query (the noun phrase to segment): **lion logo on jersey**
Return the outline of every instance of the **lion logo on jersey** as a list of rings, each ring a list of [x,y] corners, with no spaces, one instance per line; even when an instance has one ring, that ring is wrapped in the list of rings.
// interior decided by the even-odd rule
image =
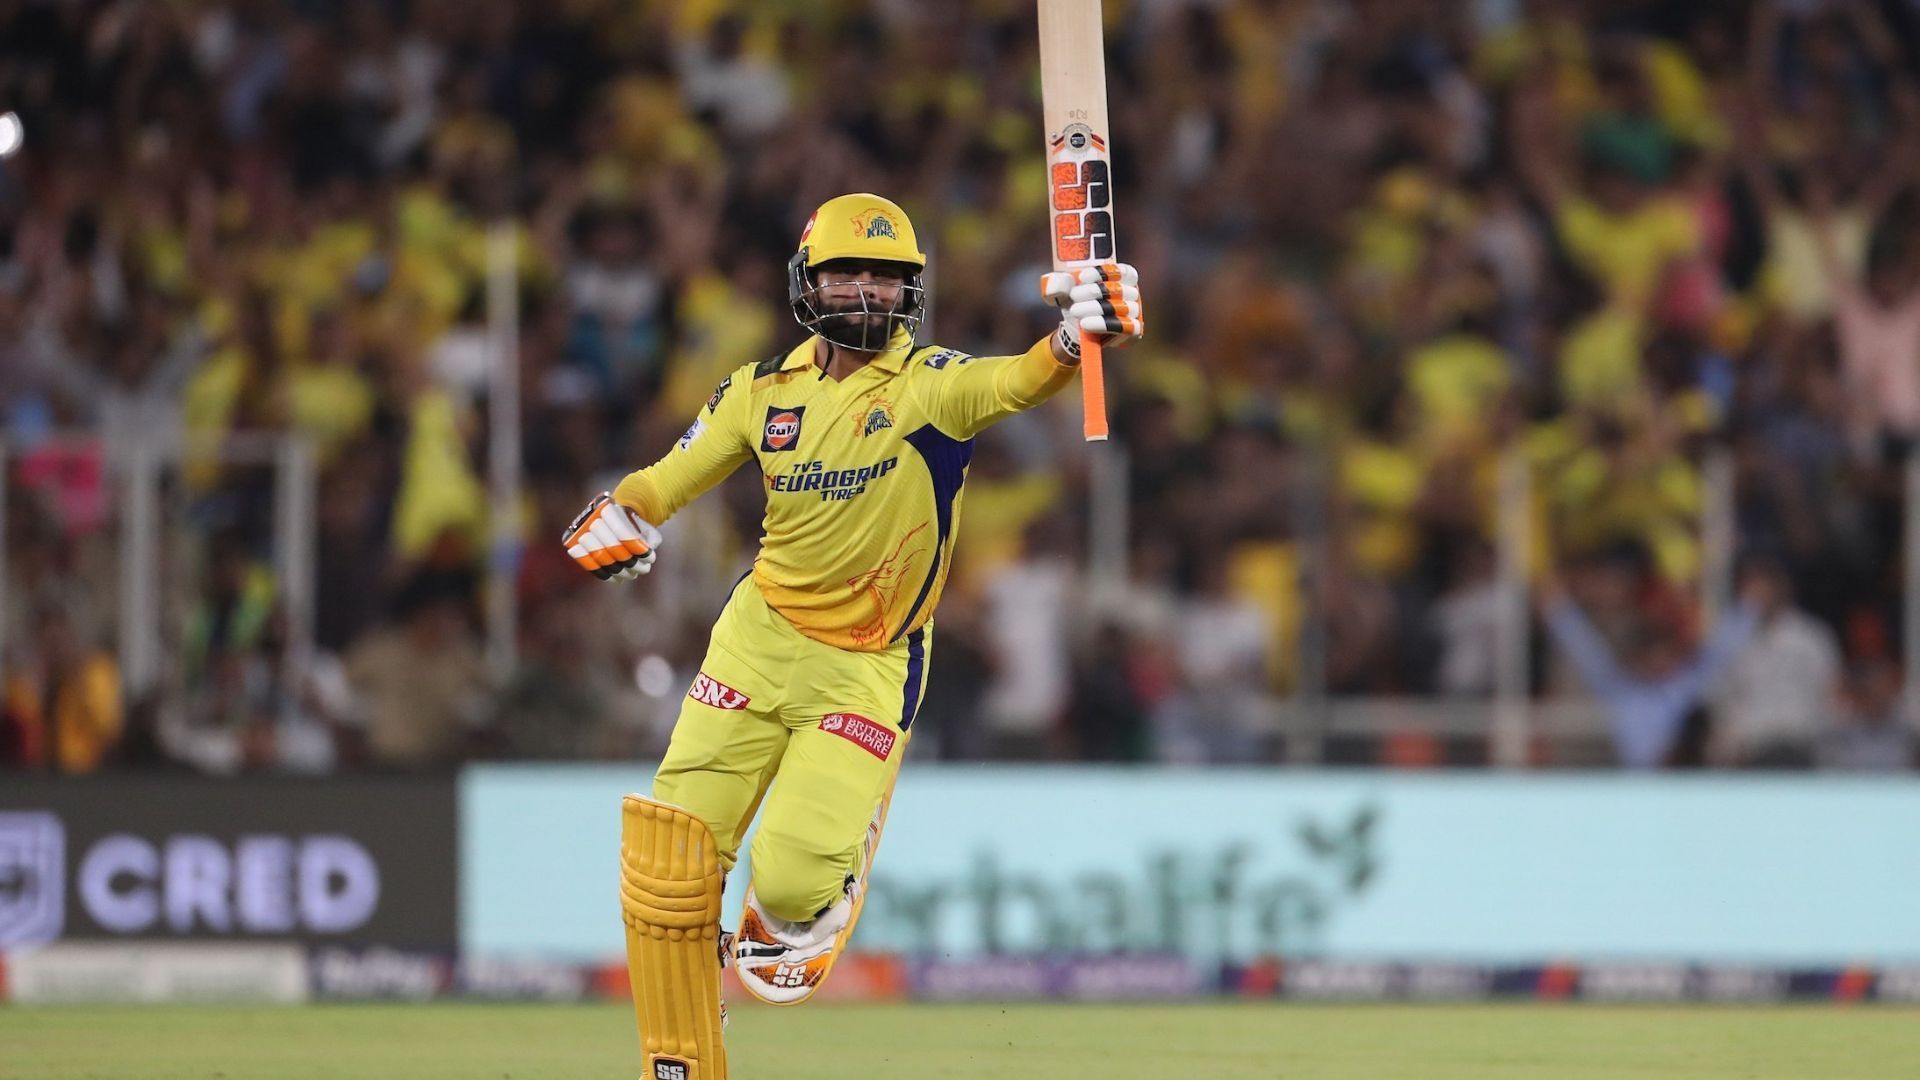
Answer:
[[[883,237],[890,239],[898,239],[895,223],[883,210],[874,209],[862,212],[851,219],[857,233],[868,239]]]
[[[910,553],[906,548],[930,523],[922,521],[904,536],[891,554],[877,567],[847,580],[849,587],[856,593],[865,595],[872,605],[872,618],[851,628],[850,635],[857,644],[879,639],[885,632],[887,615],[904,585],[910,581],[914,560],[926,549],[918,545]]]

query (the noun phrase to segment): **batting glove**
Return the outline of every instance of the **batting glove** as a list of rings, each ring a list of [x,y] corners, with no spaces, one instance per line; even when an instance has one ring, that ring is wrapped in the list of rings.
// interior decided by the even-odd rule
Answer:
[[[630,580],[648,572],[654,563],[661,536],[656,528],[613,500],[609,493],[604,492],[594,498],[567,528],[563,542],[575,562],[602,580]]]
[[[1135,268],[1125,263],[1109,263],[1067,271],[1049,272],[1042,277],[1042,292],[1046,299],[1061,310],[1063,318],[1059,341],[1068,353],[1078,357],[1083,335],[1093,335],[1104,348],[1118,348],[1144,335],[1144,311]]]

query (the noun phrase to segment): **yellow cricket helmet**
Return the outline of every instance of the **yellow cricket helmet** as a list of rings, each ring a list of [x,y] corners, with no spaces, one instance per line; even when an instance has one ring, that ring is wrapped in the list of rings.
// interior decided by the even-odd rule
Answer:
[[[804,328],[842,346],[863,351],[877,351],[898,346],[897,337],[904,331],[908,345],[916,338],[925,306],[921,274],[927,264],[908,217],[896,203],[872,193],[854,193],[831,198],[817,209],[803,229],[797,250],[788,263],[789,303],[795,317]],[[819,298],[819,286],[813,271],[823,264],[841,260],[899,264],[904,278],[891,309],[871,308],[869,295],[862,289],[859,309],[830,310]]]
[[[798,252],[806,256],[805,265],[811,268],[832,260],[853,259],[904,263],[924,269],[927,258],[919,249],[911,221],[899,206],[886,198],[871,193],[854,193],[835,197],[822,204],[808,221],[800,237]]]

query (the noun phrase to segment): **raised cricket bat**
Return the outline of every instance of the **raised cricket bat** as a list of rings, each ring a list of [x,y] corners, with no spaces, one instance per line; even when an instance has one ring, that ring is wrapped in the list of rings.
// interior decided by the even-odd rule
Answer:
[[[1071,270],[1117,260],[1113,230],[1108,129],[1101,8],[1100,0],[1038,0],[1039,38],[1043,104],[1049,174],[1052,261],[1055,271]],[[1104,441],[1108,436],[1101,346],[1093,339],[1083,339],[1081,367],[1085,440]]]

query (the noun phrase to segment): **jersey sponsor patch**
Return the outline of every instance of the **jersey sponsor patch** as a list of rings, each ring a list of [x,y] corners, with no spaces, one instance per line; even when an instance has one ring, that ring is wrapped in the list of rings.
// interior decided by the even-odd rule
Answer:
[[[761,450],[765,452],[793,451],[798,446],[805,406],[788,408],[768,406]]]
[[[953,349],[941,349],[925,357],[923,362],[927,368],[934,370],[941,370],[950,364],[956,363],[963,365],[971,361],[972,356]]]
[[[750,697],[701,672],[696,677],[688,694],[690,698],[707,705],[727,711],[737,711],[745,708],[750,702]]]
[[[895,456],[872,465],[846,469],[829,469],[817,460],[790,465],[787,475],[766,475],[769,492],[818,492],[822,501],[847,500],[862,494],[869,482],[887,475],[895,469],[899,458]]]
[[[718,406],[721,402],[725,393],[731,385],[733,377],[729,376],[719,384],[708,400],[706,407],[707,414],[711,414],[716,411]]]
[[[684,451],[688,450],[690,446],[705,430],[705,423],[703,418],[697,418],[679,439],[677,445],[679,450]]]
[[[883,761],[887,759],[896,742],[896,735],[885,727],[857,714],[847,713],[834,713],[823,716],[820,727],[823,732],[834,734],[851,742]]]

